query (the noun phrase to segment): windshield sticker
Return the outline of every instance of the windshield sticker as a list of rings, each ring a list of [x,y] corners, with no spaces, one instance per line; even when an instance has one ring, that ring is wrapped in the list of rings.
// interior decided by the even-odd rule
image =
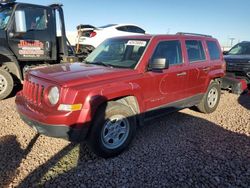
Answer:
[[[127,43],[127,45],[134,46],[136,46],[145,47],[147,42],[145,41],[131,40],[130,39]]]
[[[21,40],[19,44],[18,45],[19,50],[19,54],[23,56],[24,57],[39,57],[43,55],[44,55],[44,46],[43,42],[37,40],[33,41],[29,41]]]

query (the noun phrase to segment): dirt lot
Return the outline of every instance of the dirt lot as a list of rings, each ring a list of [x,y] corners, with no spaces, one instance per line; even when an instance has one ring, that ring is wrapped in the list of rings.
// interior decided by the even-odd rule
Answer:
[[[174,187],[250,187],[250,95],[237,96],[225,92],[215,113],[207,115],[186,109],[146,123],[146,125],[138,129],[137,136],[127,151],[115,158],[105,160],[97,157],[89,151],[85,144],[78,145],[62,140],[38,135],[20,120],[15,110],[14,97],[0,102],[0,109],[1,113],[0,120],[1,124],[0,139],[0,187],[33,187],[37,186],[56,187],[150,187],[157,187],[161,186]]]

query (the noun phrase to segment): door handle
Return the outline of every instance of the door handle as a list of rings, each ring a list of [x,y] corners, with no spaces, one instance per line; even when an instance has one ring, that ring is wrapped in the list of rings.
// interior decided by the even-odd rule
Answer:
[[[184,76],[188,73],[184,72],[180,72],[182,73],[178,73],[177,76]]]
[[[50,42],[48,41],[46,41],[46,46],[48,51],[50,48]]]
[[[206,67],[206,68],[201,69],[204,71],[209,71],[210,69],[210,67]]]

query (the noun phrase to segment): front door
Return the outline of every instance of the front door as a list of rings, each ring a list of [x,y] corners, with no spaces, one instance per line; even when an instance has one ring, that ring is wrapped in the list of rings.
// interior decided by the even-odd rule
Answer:
[[[183,61],[183,57],[181,47],[181,42],[178,40],[170,40],[164,41],[159,43],[151,59],[161,58],[165,58],[169,63],[169,68],[164,70],[160,71],[149,70],[146,74],[148,82],[150,88],[150,92],[146,93],[145,94],[144,98],[146,98],[146,109],[152,109],[156,107],[162,106],[181,100],[185,98],[187,85],[188,72],[187,67]]]
[[[13,16],[12,25],[8,31],[9,45],[12,50],[19,60],[31,61],[35,60],[50,60],[52,56],[52,45],[54,45],[55,36],[54,35],[54,28],[51,24],[52,14],[52,9],[45,7],[33,5],[21,4],[17,6],[17,7]]]

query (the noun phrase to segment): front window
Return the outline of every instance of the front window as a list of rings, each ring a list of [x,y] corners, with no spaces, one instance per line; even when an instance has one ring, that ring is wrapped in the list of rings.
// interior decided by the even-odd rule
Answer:
[[[174,65],[183,63],[182,62],[182,56],[181,45],[180,41],[176,40],[172,40],[174,41],[166,41],[160,42],[156,48],[155,53],[154,51],[153,58],[151,59],[164,58],[169,61],[169,65]]]
[[[250,43],[240,43],[236,45],[228,52],[228,55],[250,55]]]
[[[31,30],[45,30],[47,27],[47,14],[46,9],[40,8],[26,7],[21,10],[24,11],[25,14],[26,28],[28,31]]]
[[[95,64],[103,66],[107,66],[119,68],[127,68],[134,69],[138,63],[141,57],[145,50],[149,40],[141,39],[108,39],[95,49],[85,60],[85,62],[91,64]]]
[[[11,6],[4,6],[0,8],[0,30],[1,30],[5,29],[9,21],[10,17],[12,13],[13,7]]]

